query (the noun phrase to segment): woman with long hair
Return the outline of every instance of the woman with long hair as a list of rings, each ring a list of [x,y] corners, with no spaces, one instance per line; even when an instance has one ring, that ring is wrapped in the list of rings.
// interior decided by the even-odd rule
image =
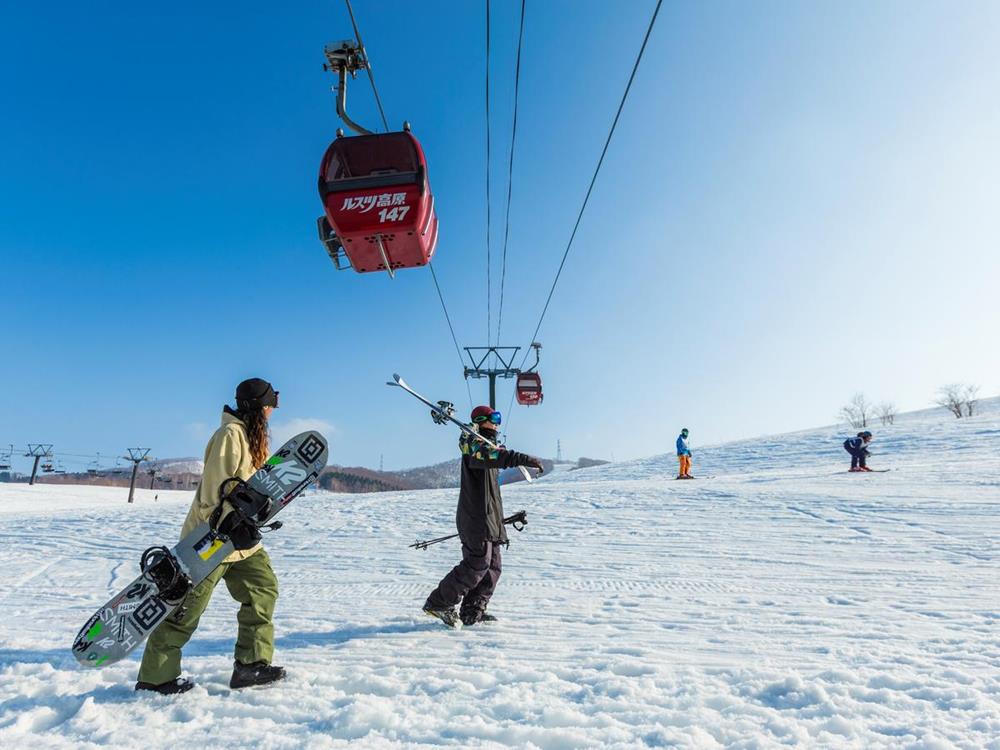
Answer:
[[[273,615],[278,594],[278,584],[267,553],[261,545],[259,533],[232,535],[236,549],[213,572],[190,592],[176,613],[162,622],[151,634],[145,649],[135,689],[167,694],[182,693],[192,688],[195,683],[181,677],[181,650],[193,634],[217,584],[223,580],[229,592],[240,604],[234,668],[230,683],[231,689],[264,684],[285,678],[285,668],[271,665],[274,647]],[[221,425],[211,438],[205,450],[203,474],[181,532],[181,539],[202,523],[213,519],[218,525],[233,509],[219,496],[223,483],[232,478],[248,480],[269,458],[269,417],[278,404],[278,392],[265,380],[254,378],[241,382],[236,391],[236,408],[224,407]]]

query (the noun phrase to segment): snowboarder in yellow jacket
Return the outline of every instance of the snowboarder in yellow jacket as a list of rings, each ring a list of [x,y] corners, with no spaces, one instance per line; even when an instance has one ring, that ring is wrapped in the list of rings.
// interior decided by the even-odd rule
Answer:
[[[270,664],[274,648],[273,615],[278,594],[278,584],[267,553],[262,547],[258,536],[234,541],[238,548],[213,572],[189,593],[176,613],[162,622],[152,633],[146,645],[135,689],[169,694],[186,692],[195,685],[181,676],[181,650],[193,634],[217,584],[222,580],[231,594],[240,604],[234,666],[230,687],[237,688],[268,683],[284,678],[285,669]],[[204,456],[204,470],[192,504],[181,530],[181,538],[221,509],[219,520],[233,510],[220,500],[220,488],[229,478],[248,480],[269,457],[268,419],[278,404],[278,392],[265,380],[255,378],[241,382],[236,391],[236,408],[224,407],[221,425],[208,442]]]

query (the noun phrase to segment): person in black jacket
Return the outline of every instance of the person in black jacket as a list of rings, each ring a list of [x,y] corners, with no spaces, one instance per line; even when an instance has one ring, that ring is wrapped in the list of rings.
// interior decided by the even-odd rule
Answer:
[[[508,544],[498,477],[500,469],[524,465],[542,471],[541,461],[531,456],[508,450],[504,447],[492,448],[486,443],[463,433],[459,444],[462,452],[461,482],[456,521],[463,552],[462,561],[447,574],[426,600],[423,611],[452,627],[497,619],[485,611],[501,574],[501,546]],[[497,444],[497,428],[501,421],[500,413],[488,406],[478,406],[471,412],[473,426],[487,440]],[[461,608],[457,614],[455,608],[460,602]]]

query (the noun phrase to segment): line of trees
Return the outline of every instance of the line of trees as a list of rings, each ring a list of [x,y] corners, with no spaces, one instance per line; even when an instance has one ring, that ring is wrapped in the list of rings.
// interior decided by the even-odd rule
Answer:
[[[893,402],[885,401],[876,404],[868,401],[864,394],[859,392],[854,395],[848,404],[841,408],[839,415],[841,419],[856,428],[866,428],[877,419],[884,425],[893,424],[897,413],[897,407]]]
[[[863,393],[857,392],[839,412],[840,419],[855,428],[864,429],[878,420],[884,425],[892,425],[897,414],[897,406],[888,400],[877,403],[870,402]],[[954,383],[943,386],[938,390],[934,403],[949,410],[957,418],[974,416],[978,406],[980,386]]]

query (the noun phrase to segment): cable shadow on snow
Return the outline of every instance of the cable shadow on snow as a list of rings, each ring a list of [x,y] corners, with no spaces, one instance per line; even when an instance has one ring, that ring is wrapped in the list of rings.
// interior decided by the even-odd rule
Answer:
[[[0,670],[18,664],[48,664],[57,669],[77,669],[81,667],[73,656],[69,647],[64,648],[46,649],[24,649],[0,648]]]
[[[408,620],[406,621],[366,626],[350,625],[326,631],[312,632],[295,632],[278,636],[275,640],[275,648],[280,649],[296,649],[314,646],[335,646],[358,640],[364,640],[386,636],[425,632],[443,629],[441,624],[436,622],[422,623]],[[184,648],[184,656],[207,656],[232,653],[236,637],[235,628],[232,638],[198,639],[197,633]]]
[[[295,632],[276,637],[275,646],[280,649],[295,649],[313,646],[333,646],[347,643],[351,641],[443,629],[439,622],[424,623],[409,620],[368,626],[348,625],[328,631],[310,632]],[[69,648],[41,649],[24,649],[0,648],[0,670],[19,664],[47,664],[56,669],[72,671],[84,668],[77,663]],[[236,636],[234,622],[234,634],[228,638],[199,638],[197,632],[183,650],[184,657],[224,655],[232,655]],[[122,660],[138,662],[142,651],[138,650]]]

